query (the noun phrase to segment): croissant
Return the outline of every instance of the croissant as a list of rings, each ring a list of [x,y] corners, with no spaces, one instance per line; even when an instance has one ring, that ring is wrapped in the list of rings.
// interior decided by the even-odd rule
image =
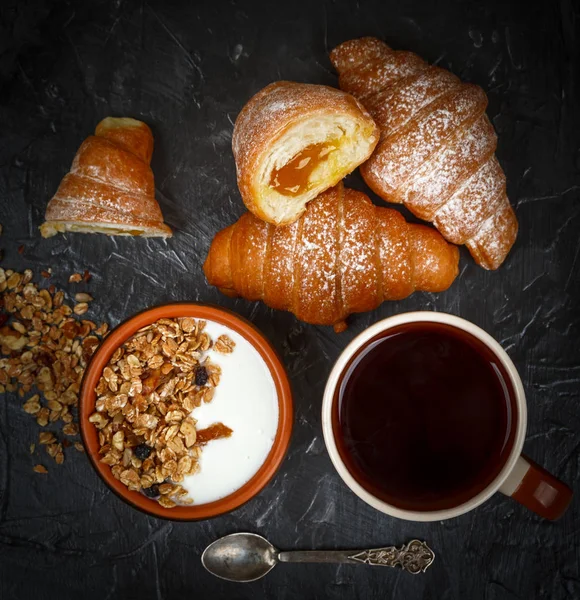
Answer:
[[[43,237],[50,237],[60,232],[104,233],[110,235],[128,235],[150,237],[172,237],[171,229],[164,224],[161,210],[155,198],[154,178],[150,165],[153,149],[153,134],[145,123],[133,119],[107,117],[99,123],[93,136],[89,136],[81,145],[73,161],[70,171],[63,179],[54,197],[49,201],[45,216],[46,222],[39,228]]]
[[[369,114],[356,99],[342,91],[325,86],[280,81],[269,85],[250,99],[237,118],[233,134],[233,149],[240,192],[247,209],[262,219],[278,225],[288,224],[296,220],[304,210],[307,203],[323,191],[333,186],[370,156],[379,139],[379,131]]]
[[[385,300],[403,299],[416,290],[436,292],[447,289],[458,275],[458,248],[447,243],[437,231],[426,226],[407,223],[397,210],[375,207],[365,194],[344,187],[340,184],[320,195],[316,201],[311,203],[298,221],[286,227],[275,227],[247,212],[234,224],[219,232],[214,238],[203,268],[208,281],[229,296],[241,296],[249,300],[261,300],[274,309],[291,311],[298,319],[312,324],[333,325],[336,332],[344,331],[348,314],[373,310]]]
[[[449,71],[429,65],[414,53],[393,50],[379,39],[362,38],[345,42],[332,51],[331,60],[338,72],[340,87],[359,98],[369,111],[381,130],[381,139],[372,157],[361,168],[363,179],[385,201],[403,203],[419,218],[432,222],[448,241],[467,246],[477,263],[487,269],[496,269],[503,262],[515,240],[518,228],[517,221],[506,194],[505,176],[494,154],[498,140],[486,113],[487,98],[481,87],[463,83]]]

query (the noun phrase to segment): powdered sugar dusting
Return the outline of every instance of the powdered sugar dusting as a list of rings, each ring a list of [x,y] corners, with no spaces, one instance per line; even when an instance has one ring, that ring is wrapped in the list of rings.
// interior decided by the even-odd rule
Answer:
[[[424,289],[428,291],[444,289],[452,283],[457,271],[457,257],[437,232],[430,232],[439,238],[439,244],[426,245],[423,252],[414,252],[414,245],[418,239],[413,233],[415,226],[408,225],[400,213],[391,209],[375,207],[365,194],[346,189],[340,184],[317,197],[316,201],[309,204],[303,216],[292,225],[277,228],[246,212],[234,226],[229,248],[216,244],[210,248],[211,270],[206,272],[210,284],[231,280],[235,292],[248,299],[261,299],[274,308],[290,310],[300,319],[314,324],[333,325],[342,323],[350,313],[375,309],[384,299],[402,299],[415,290],[413,275],[415,260],[423,272],[432,265],[435,276]]]
[[[56,193],[48,204],[45,217],[47,221],[66,222],[70,224],[111,224],[119,228],[138,231],[146,228],[150,234],[155,234],[155,229],[162,236],[172,235],[170,229],[164,224],[160,208],[155,198],[153,173],[147,161],[140,158],[138,148],[132,153],[127,146],[128,142],[142,143],[147,146],[147,157],[151,156],[149,150],[153,145],[152,135],[148,127],[143,124],[143,130],[139,136],[127,136],[122,147],[117,145],[114,140],[106,139],[100,135],[90,136],[84,141],[75,156],[70,171],[63,179]],[[97,130],[107,133],[107,129],[99,126]]]
[[[402,215],[397,211],[389,209],[375,208],[377,221],[376,234],[379,239],[379,254],[382,272],[383,294],[385,299],[392,300],[404,298],[414,290],[413,279],[413,256],[411,252],[412,241],[409,234],[409,226]]]
[[[497,161],[488,163],[497,143],[495,133],[484,112],[488,101],[480,87],[460,83],[452,74],[436,67],[394,81],[385,79],[380,87],[378,73],[387,73],[375,63],[394,64],[396,53],[385,44],[380,50],[380,40],[365,38],[346,42],[333,51],[333,63],[339,72],[341,85],[362,98],[381,128],[382,136],[373,156],[361,169],[368,184],[387,201],[403,202],[419,217],[431,220],[450,241],[465,242],[476,260],[486,268],[497,268],[505,258],[517,235],[517,222],[504,192],[499,191],[506,183]],[[375,95],[366,95],[371,87]],[[350,62],[349,55],[356,59]]]
[[[485,109],[485,98],[481,89],[474,86],[462,86],[459,90],[443,97],[425,109],[404,127],[394,134],[385,138],[380,142],[377,150],[365,165],[363,173],[367,173],[386,190],[393,195],[405,184],[409,185],[412,175],[434,154],[446,146],[447,138],[466,123],[474,121]]]
[[[341,189],[334,188],[319,196],[318,200],[312,203],[302,218],[301,235],[295,254],[295,271],[297,271],[295,314],[300,319],[310,321],[320,314],[330,315],[332,322],[339,320],[336,282],[337,272],[338,241],[336,235],[338,214],[337,205],[340,200]]]
[[[348,312],[360,312],[374,308],[380,303],[378,296],[378,269],[376,251],[375,230],[376,220],[374,207],[366,195],[347,189],[344,198],[344,207],[343,226],[346,233],[344,237],[345,241],[341,250],[341,260],[343,264],[341,287],[343,304]]]
[[[335,48],[330,54],[330,58],[336,70],[340,72],[352,69],[361,65],[377,59],[388,59],[392,52],[391,48],[385,43],[377,38],[369,37],[365,37],[344,42]]]
[[[482,223],[496,211],[500,202],[505,196],[505,176],[493,154],[479,169],[472,177],[465,181],[461,188],[454,193],[446,204],[435,214],[433,221],[435,225],[447,239],[457,244],[463,244],[476,234]]]
[[[300,227],[298,221],[290,225],[282,227],[269,227],[270,236],[269,253],[262,259],[265,264],[263,288],[263,299],[270,307],[289,311],[293,305],[294,284],[296,279],[295,266],[295,249]]]
[[[477,234],[466,243],[470,251],[483,267],[490,269],[496,269],[503,261],[517,235],[518,223],[507,196],[504,194],[500,196],[500,205],[492,215],[480,228]]]
[[[134,154],[123,148],[115,145],[113,141],[95,136],[90,136],[83,143],[79,149],[73,161],[70,172],[77,175],[90,177],[110,184],[126,191],[139,194],[150,195],[154,194],[154,180],[152,171],[147,163]]]
[[[450,72],[435,66],[428,69],[414,74],[413,78],[406,78],[368,97],[365,101],[372,116],[379,127],[390,136],[403,126],[427,105],[435,101],[442,95],[459,86],[461,82]]]
[[[340,78],[340,87],[359,98],[364,99],[370,95],[393,84],[400,79],[414,74],[429,67],[417,54],[397,51],[385,55],[379,59],[362,64],[356,69],[346,71]]]
[[[264,157],[273,156],[278,136],[292,127],[304,121],[305,117],[311,118],[317,114],[335,117],[334,121],[348,119],[350,123],[358,125],[355,139],[351,133],[350,140],[362,145],[366,142],[368,147],[353,168],[368,156],[376,143],[378,132],[370,115],[360,102],[345,92],[326,86],[280,81],[271,84],[254,95],[243,108],[236,121],[233,134],[232,146],[236,165],[239,189],[246,206],[255,212],[263,199],[254,185],[254,178],[260,174]]]
[[[474,171],[478,170],[481,166],[494,151],[496,146],[496,138],[492,128],[486,116],[482,115],[468,131],[456,130],[457,138],[453,143],[446,146],[422,165],[406,185],[402,186],[397,196],[414,214],[425,220],[433,220],[436,212],[441,206],[445,204],[457,188],[469,185],[469,180]],[[448,213],[452,219],[455,215]]]

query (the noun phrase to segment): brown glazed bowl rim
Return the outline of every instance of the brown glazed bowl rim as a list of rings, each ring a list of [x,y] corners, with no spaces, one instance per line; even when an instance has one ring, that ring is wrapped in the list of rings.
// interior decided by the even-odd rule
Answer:
[[[185,521],[201,520],[224,514],[239,507],[259,493],[272,479],[282,462],[289,446],[293,423],[293,404],[290,384],[283,364],[273,347],[255,326],[240,316],[224,308],[201,303],[177,302],[149,308],[129,318],[112,330],[97,349],[85,371],[81,386],[79,406],[79,422],[84,447],[91,463],[99,475],[112,491],[133,507],[153,516],[172,520]],[[94,411],[96,399],[95,389],[104,368],[115,350],[141,328],[163,318],[187,317],[217,322],[228,327],[246,339],[257,350],[270,370],[277,392],[279,412],[277,432],[270,452],[261,467],[249,481],[233,493],[219,500],[205,504],[164,508],[156,500],[148,498],[140,492],[131,491],[112,475],[110,467],[98,460],[99,447],[97,429],[87,420]]]

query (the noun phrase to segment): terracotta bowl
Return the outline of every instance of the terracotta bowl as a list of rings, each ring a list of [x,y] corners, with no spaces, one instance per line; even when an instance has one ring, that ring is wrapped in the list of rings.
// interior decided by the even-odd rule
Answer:
[[[293,409],[291,389],[284,367],[275,350],[259,331],[250,322],[227,310],[213,306],[191,303],[175,303],[151,308],[132,317],[110,332],[93,356],[85,372],[80,393],[79,419],[82,438],[91,463],[104,481],[115,493],[132,506],[157,517],[175,520],[198,520],[217,516],[237,508],[259,493],[272,478],[283,460],[290,441],[293,419]],[[162,318],[187,317],[214,321],[228,327],[242,336],[254,346],[268,366],[276,387],[279,406],[279,417],[277,433],[271,451],[262,466],[248,482],[236,491],[220,500],[205,504],[165,508],[138,492],[131,491],[113,476],[109,466],[100,462],[98,454],[99,448],[97,429],[87,420],[95,409],[96,396],[95,389],[104,368],[115,350],[141,328]]]

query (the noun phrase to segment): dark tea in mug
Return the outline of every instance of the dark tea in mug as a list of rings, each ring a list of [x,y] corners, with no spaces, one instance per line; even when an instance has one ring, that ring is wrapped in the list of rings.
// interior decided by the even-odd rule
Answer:
[[[415,511],[435,511],[457,507],[483,491],[496,477],[509,457],[515,438],[517,414],[515,394],[509,377],[501,362],[484,343],[467,332],[445,324],[430,322],[413,322],[389,329],[367,342],[349,362],[339,379],[333,403],[332,425],[339,453],[350,474],[372,495],[398,508]]]

